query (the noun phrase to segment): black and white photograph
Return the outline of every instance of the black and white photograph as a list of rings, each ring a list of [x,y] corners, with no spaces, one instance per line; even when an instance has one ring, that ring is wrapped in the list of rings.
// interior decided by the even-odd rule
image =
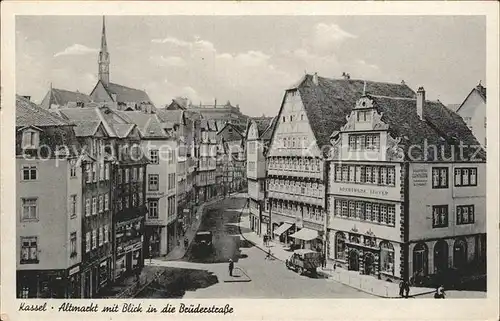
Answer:
[[[119,312],[145,312],[149,298],[192,314],[199,312],[191,300],[268,299],[350,299],[375,299],[368,302],[444,302],[478,298],[477,307],[498,295],[498,208],[489,207],[491,179],[498,188],[498,169],[491,169],[491,156],[498,162],[498,119],[487,120],[490,108],[498,108],[498,72],[487,65],[490,18],[485,14],[327,14],[319,11],[314,14],[211,14],[121,13],[104,10],[100,13],[16,14],[12,19],[12,91],[7,94],[2,83],[2,118],[9,112],[11,122],[2,119],[2,294],[13,297],[14,311],[43,311],[43,302],[59,302],[47,310],[82,313],[115,300],[128,303]],[[204,312],[229,314],[230,304],[216,304]],[[12,158],[7,177],[5,158]],[[8,254],[4,248],[9,232]],[[259,309],[255,302],[248,309]]]

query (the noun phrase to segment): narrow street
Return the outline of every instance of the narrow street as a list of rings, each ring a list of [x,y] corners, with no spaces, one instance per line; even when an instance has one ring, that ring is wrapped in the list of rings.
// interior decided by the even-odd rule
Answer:
[[[282,261],[276,260],[268,260],[264,252],[249,242],[241,238],[238,224],[241,213],[241,208],[247,203],[245,198],[231,198],[218,203],[208,208],[200,227],[200,231],[211,231],[213,234],[214,254],[203,258],[194,257],[191,247],[187,252],[183,259],[179,261],[152,260],[152,265],[165,267],[166,273],[159,282],[155,282],[137,296],[143,298],[240,298],[374,298],[370,295],[321,276],[314,278],[296,273],[287,269]],[[240,269],[252,280],[249,282],[226,282],[233,281],[228,275],[228,258],[234,259],[236,270]]]

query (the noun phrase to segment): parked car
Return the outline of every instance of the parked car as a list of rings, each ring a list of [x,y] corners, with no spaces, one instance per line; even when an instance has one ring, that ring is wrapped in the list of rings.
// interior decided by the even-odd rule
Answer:
[[[316,274],[316,268],[321,265],[320,257],[321,259],[321,253],[312,250],[304,249],[300,249],[294,251],[293,255],[289,259],[285,261],[287,268],[295,271],[299,273],[299,274],[303,274],[307,272],[311,274]]]

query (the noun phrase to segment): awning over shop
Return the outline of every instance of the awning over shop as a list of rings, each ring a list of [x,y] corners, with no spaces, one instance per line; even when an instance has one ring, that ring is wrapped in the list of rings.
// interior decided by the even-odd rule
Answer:
[[[318,231],[309,229],[307,228],[302,228],[302,229],[295,233],[289,236],[291,237],[302,240],[309,241],[314,239],[318,237]]]
[[[288,223],[284,223],[274,231],[273,234],[277,235],[281,235],[282,234],[290,228],[293,225]]]

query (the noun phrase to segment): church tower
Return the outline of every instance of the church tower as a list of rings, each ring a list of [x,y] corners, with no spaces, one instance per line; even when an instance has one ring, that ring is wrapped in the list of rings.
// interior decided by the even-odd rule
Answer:
[[[101,39],[101,46],[99,54],[98,66],[99,68],[98,72],[99,78],[106,87],[109,83],[109,69],[110,61],[109,54],[107,48],[106,36],[105,23],[105,17],[103,16],[102,32]]]

